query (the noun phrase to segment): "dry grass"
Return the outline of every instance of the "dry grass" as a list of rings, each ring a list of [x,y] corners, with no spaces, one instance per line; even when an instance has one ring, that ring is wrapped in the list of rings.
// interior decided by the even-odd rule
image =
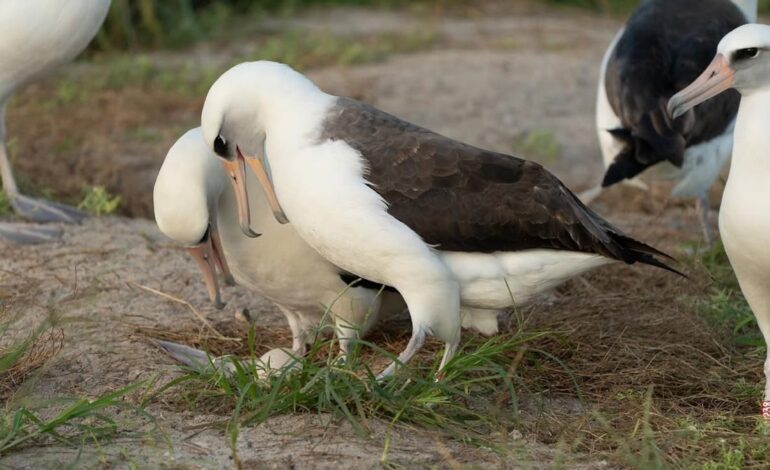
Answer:
[[[45,331],[38,336],[29,338],[29,343],[22,355],[7,369],[0,372],[0,402],[5,402],[14,394],[27,378],[44,366],[59,353],[63,346],[65,338],[62,329],[54,328]],[[4,357],[11,353],[14,346],[18,347],[19,343],[4,348],[0,347],[0,357]]]

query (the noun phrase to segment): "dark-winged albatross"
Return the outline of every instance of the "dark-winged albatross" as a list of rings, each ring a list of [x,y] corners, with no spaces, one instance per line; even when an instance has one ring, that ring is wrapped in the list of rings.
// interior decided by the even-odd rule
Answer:
[[[237,283],[267,298],[276,304],[286,317],[292,331],[294,353],[300,356],[305,354],[307,344],[312,343],[323,319],[335,325],[343,355],[349,352],[352,339],[369,331],[379,317],[394,316],[405,309],[399,295],[371,285],[356,287],[356,276],[352,276],[328,262],[302,240],[291,225],[281,225],[275,220],[266,200],[260,191],[239,191],[237,195],[249,204],[237,204],[235,192],[227,190],[230,183],[217,158],[207,146],[199,129],[194,129],[183,135],[170,149],[158,175],[154,189],[154,209],[156,222],[163,233],[186,247],[196,260],[204,276],[212,302],[223,307],[218,288],[216,270],[232,275]],[[260,238],[249,238],[241,232],[239,221],[244,216],[258,224],[261,234]],[[257,186],[251,174],[250,185]],[[238,214],[239,206],[248,212]]]
[[[770,244],[770,129],[770,26],[756,24],[743,26],[727,35],[720,43],[714,60],[693,84],[673,97],[668,105],[672,116],[680,116],[699,104],[731,88],[738,90],[742,97],[735,127],[735,139],[731,167],[720,210],[719,225],[723,243],[742,290],[756,318],[766,343],[770,346],[770,253],[767,248]],[[770,421],[770,349],[764,367],[767,380],[764,394],[763,417]]]
[[[696,198],[706,240],[710,243],[713,239],[708,221],[710,188],[717,179],[731,153],[733,127],[739,99],[737,93],[727,93],[675,120],[669,119],[665,110],[668,99],[697,77],[711,59],[721,38],[737,27],[756,20],[757,0],[647,0],[640,5],[609,47],[604,59],[600,76],[597,109],[597,128],[606,170],[601,187],[610,186],[622,181],[643,185],[635,177],[650,167],[666,160],[679,168],[678,181],[672,192],[675,197]]]
[[[73,208],[49,201],[31,198],[20,193],[12,171],[6,146],[5,117],[5,108],[12,94],[20,87],[70,61],[84,49],[97,33],[109,9],[111,0],[21,0],[0,2],[0,29],[2,36],[0,43],[0,173],[4,191],[16,213],[26,219],[38,222],[76,222],[85,217],[83,213]],[[54,239],[60,231],[49,228],[36,228],[20,224],[0,223],[0,236],[18,243],[33,243]]]
[[[412,338],[398,360],[405,364],[420,348],[428,333],[447,344],[440,368],[453,356],[460,341],[460,326],[489,321],[491,310],[508,307],[587,270],[613,261],[640,262],[669,269],[656,257],[664,254],[627,236],[585,206],[558,179],[536,163],[466,145],[414,125],[362,103],[324,93],[307,78],[285,65],[264,61],[236,65],[216,81],[209,92],[201,115],[204,138],[234,176],[243,171],[244,161],[255,171],[279,220],[289,220],[302,238],[332,263],[363,278],[394,287],[404,297],[412,319]],[[467,312],[472,318],[462,318],[461,304],[476,308]],[[394,362],[382,375],[393,373]]]

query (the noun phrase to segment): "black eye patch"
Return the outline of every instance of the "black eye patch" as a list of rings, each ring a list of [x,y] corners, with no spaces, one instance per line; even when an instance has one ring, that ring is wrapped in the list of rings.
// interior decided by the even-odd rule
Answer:
[[[737,51],[733,55],[733,61],[741,61],[750,59],[755,58],[759,55],[760,50],[757,48],[744,48],[746,49],[741,49]]]
[[[214,152],[219,156],[223,158],[229,158],[228,146],[224,138],[220,135],[215,139],[214,144]]]

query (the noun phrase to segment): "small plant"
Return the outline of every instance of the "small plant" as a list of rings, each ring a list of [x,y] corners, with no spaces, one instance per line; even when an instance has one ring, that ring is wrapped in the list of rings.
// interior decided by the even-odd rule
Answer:
[[[119,207],[121,200],[120,196],[112,196],[103,186],[89,186],[83,189],[83,197],[77,208],[84,210],[89,213],[96,216],[107,215],[115,213]]]

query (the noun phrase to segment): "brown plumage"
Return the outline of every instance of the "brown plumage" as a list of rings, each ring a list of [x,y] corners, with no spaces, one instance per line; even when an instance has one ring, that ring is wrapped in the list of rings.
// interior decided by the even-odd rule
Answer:
[[[410,123],[372,107],[348,98],[339,98],[322,127],[320,140],[342,140],[361,153],[368,167],[366,179],[388,204],[390,214],[419,234],[425,242],[445,251],[480,252],[519,251],[531,249],[547,249],[594,253],[631,264],[641,262],[674,271],[655,257],[671,258],[661,252],[627,236],[584,205],[560,180],[536,163],[466,145]]]

